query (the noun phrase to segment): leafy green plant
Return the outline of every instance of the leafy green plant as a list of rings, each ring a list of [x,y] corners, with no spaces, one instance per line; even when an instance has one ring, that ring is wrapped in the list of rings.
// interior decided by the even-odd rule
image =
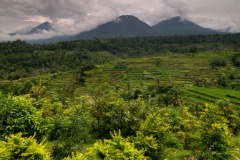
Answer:
[[[81,148],[82,144],[86,143],[89,139],[90,135],[89,133],[90,129],[91,119],[88,114],[88,112],[85,112],[86,108],[85,108],[80,104],[75,106],[71,106],[71,108],[67,109],[64,110],[62,115],[56,115],[54,118],[54,127],[51,133],[50,134],[50,140],[54,142],[54,145],[52,151],[52,156],[56,159],[61,159],[64,157],[68,156],[74,151]]]
[[[116,95],[108,95],[101,99],[98,99],[94,105],[90,105],[89,108],[89,112],[94,120],[94,130],[96,130],[98,134],[99,132],[99,137],[104,137],[108,136],[111,131],[118,130],[120,129],[122,133],[124,136],[135,135],[140,126],[140,123],[145,119],[147,114],[152,110],[144,100],[140,98],[136,100],[129,101],[125,101],[121,98],[120,98]]]
[[[87,156],[79,152],[75,152],[77,153],[72,153],[72,155],[65,158],[62,160],[88,160]]]
[[[144,155],[148,157],[157,157],[157,153],[159,145],[156,139],[153,135],[146,135],[146,136],[141,132],[137,132],[137,134],[135,138],[134,137],[134,141],[136,148],[141,149],[145,150],[144,151]]]
[[[223,113],[218,106],[212,105],[207,105],[205,110],[201,117],[202,123],[202,127],[200,132],[201,136],[200,135],[201,140],[199,144],[200,146],[199,151],[196,156],[200,159],[225,159],[228,157],[227,150],[230,146],[229,145],[228,140],[230,137],[230,132],[227,124],[228,122],[227,118],[221,113]]]
[[[102,141],[101,140],[96,142],[92,148],[90,148],[88,153],[89,157],[96,157],[100,159],[137,159],[146,160],[148,159],[144,156],[144,152],[143,150],[139,150],[134,147],[134,144],[129,141],[129,138],[124,138],[121,136],[121,132],[119,131],[120,132],[115,132],[111,133],[111,137],[113,138],[108,140],[106,139]]]
[[[159,113],[158,111],[157,113],[149,114],[146,119],[144,123],[142,123],[140,128],[137,134],[136,142],[139,149],[143,147],[143,148],[145,151],[145,155],[146,155],[153,159],[158,159],[160,158],[165,146],[166,138],[169,133],[171,126],[164,121],[164,120]],[[141,140],[142,138],[142,142]]]
[[[8,135],[17,133],[21,132],[25,136],[29,136],[34,134],[35,133],[38,138],[43,137],[47,129],[47,127],[44,123],[44,119],[42,117],[40,112],[32,105],[31,100],[21,96],[16,97],[12,96],[7,96],[0,93],[0,106],[1,104],[0,115],[1,119],[0,120],[0,134],[1,134],[0,138],[4,139],[3,138]]]
[[[21,137],[23,136],[22,133],[17,133],[19,134],[12,134],[8,137],[6,137],[5,141],[0,141],[0,147],[1,145],[0,154],[0,159],[3,160],[31,160],[29,159],[36,160],[50,160],[50,154],[46,148],[46,144],[43,140],[41,143],[37,143],[37,141],[35,138],[35,134],[34,136],[26,137]]]

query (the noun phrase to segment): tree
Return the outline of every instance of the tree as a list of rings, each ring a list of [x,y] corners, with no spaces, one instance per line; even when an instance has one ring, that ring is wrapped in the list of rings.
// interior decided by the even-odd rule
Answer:
[[[230,137],[230,132],[227,124],[228,122],[222,111],[218,106],[212,105],[207,105],[206,108],[201,117],[202,123],[200,132],[200,136],[199,151],[197,155],[198,159],[227,159],[228,155],[227,153],[227,149],[229,148],[228,138]]]
[[[240,119],[239,117],[240,113],[236,107],[237,106],[232,105],[229,100],[218,100],[220,101],[216,101],[218,102],[216,103],[219,108],[222,112],[223,116],[227,119],[227,124],[229,129],[231,133],[237,135],[240,130]]]
[[[195,45],[191,45],[189,49],[189,53],[196,53],[198,50],[197,46]]]
[[[94,130],[98,133],[100,137],[104,137],[108,136],[111,131],[117,130],[121,130],[123,136],[135,135],[137,130],[139,129],[141,123],[146,117],[148,113],[152,110],[151,106],[146,102],[143,99],[139,98],[136,100],[126,101],[122,98],[119,97],[119,95],[112,95],[108,94],[100,99],[92,105],[90,103],[89,108],[89,112],[91,115],[93,119],[94,124],[93,126]]]
[[[0,118],[1,116],[0,123],[0,128],[1,138],[3,139],[5,136],[21,132],[25,136],[29,136],[34,135],[35,132],[36,134],[37,139],[38,138],[43,137],[47,130],[47,124],[46,126],[44,120],[42,117],[40,112],[32,105],[31,100],[21,96],[16,97],[12,96],[8,96],[4,95],[0,92]]]
[[[146,156],[148,156],[153,159],[159,159],[162,155],[160,154],[162,154],[165,147],[166,138],[169,134],[171,127],[170,125],[164,122],[164,120],[159,113],[160,112],[155,112],[157,113],[149,114],[147,117],[144,123],[142,123],[140,128],[136,135],[138,136],[136,139],[137,148],[139,149],[143,147],[146,152],[145,153]],[[150,143],[149,144],[149,145],[146,144]],[[142,142],[141,140],[142,138]]]
[[[91,119],[88,114],[88,113],[82,104],[80,104],[76,106],[70,106],[72,107],[64,110],[62,115],[56,115],[53,120],[54,120],[54,126],[52,131],[50,134],[50,140],[55,142],[53,148],[52,155],[55,159],[60,159],[64,157],[69,156],[73,151],[82,147],[82,144],[87,143],[89,139],[90,135],[89,133],[91,128],[90,126],[91,124]]]
[[[231,59],[232,62],[235,67],[239,67],[240,65],[240,53],[236,53],[238,54],[234,54]]]
[[[217,67],[224,67],[228,64],[227,63],[224,59],[214,59],[208,64],[213,68],[211,69],[215,69]]]
[[[41,79],[39,79],[36,85],[32,86],[31,90],[30,91],[31,94],[33,98],[37,99],[35,100],[40,100],[45,93],[46,91],[46,87],[43,85],[42,84]]]

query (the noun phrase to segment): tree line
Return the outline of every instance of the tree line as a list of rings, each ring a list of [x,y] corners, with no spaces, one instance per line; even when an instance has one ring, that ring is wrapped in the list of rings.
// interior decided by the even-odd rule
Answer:
[[[84,40],[63,42],[51,44],[30,44],[20,40],[17,40],[13,42],[4,42],[0,43],[0,79],[5,80],[14,80],[26,77],[35,76],[41,74],[53,73],[78,69],[80,67],[86,65],[91,65],[107,63],[120,59],[124,59],[132,57],[140,57],[152,55],[172,53],[180,54],[181,53],[194,53],[208,51],[220,52],[222,50],[235,51],[239,51],[240,45],[239,47],[240,34],[228,34],[228,35],[186,36],[156,37],[119,38],[109,39],[104,39]]]

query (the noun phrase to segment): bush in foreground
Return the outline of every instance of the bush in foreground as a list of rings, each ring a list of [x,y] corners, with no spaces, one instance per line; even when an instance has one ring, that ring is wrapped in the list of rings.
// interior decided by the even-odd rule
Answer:
[[[22,137],[22,133],[17,133],[19,134],[13,134],[8,137],[6,137],[6,141],[0,141],[0,147],[1,145],[0,152],[0,159],[7,160],[25,160],[30,159],[35,160],[33,159],[42,160],[50,160],[50,153],[45,149],[46,143],[45,144],[44,141],[38,144],[36,139],[35,138],[34,140],[35,136],[31,136],[27,138],[26,137]]]

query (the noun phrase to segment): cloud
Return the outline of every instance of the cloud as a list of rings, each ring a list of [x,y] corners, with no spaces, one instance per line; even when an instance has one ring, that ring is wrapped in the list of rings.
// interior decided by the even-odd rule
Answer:
[[[174,16],[181,16],[185,19],[188,19],[205,27],[216,29],[221,29],[229,27],[234,31],[240,32],[240,16],[239,12],[240,4],[239,0],[186,0],[126,0],[128,1],[110,0],[64,0],[1,0],[0,11],[0,39],[4,39],[3,35],[11,32],[25,28],[28,26],[35,26],[43,22],[48,21],[53,22],[56,32],[47,35],[66,34],[73,34],[92,29],[103,23],[112,20],[121,15],[134,15],[151,25],[158,23],[159,21],[167,19]],[[32,37],[24,37],[28,39]],[[35,36],[36,37],[43,37],[41,36]]]
[[[32,22],[43,23],[47,21],[51,21],[51,18],[50,17],[38,16],[31,16],[33,17],[29,17],[29,19],[23,21],[30,22]]]
[[[227,27],[231,27],[232,31],[237,32],[235,31],[240,32],[240,22],[238,21],[240,18],[240,10],[239,12],[240,6],[240,1],[236,0],[227,0],[229,1],[223,0],[204,0],[203,2],[202,0],[200,4],[199,2],[197,6],[194,2],[194,1],[189,2],[189,7],[193,8],[192,9],[192,13],[191,18],[196,22],[206,27],[218,29],[226,28]]]

